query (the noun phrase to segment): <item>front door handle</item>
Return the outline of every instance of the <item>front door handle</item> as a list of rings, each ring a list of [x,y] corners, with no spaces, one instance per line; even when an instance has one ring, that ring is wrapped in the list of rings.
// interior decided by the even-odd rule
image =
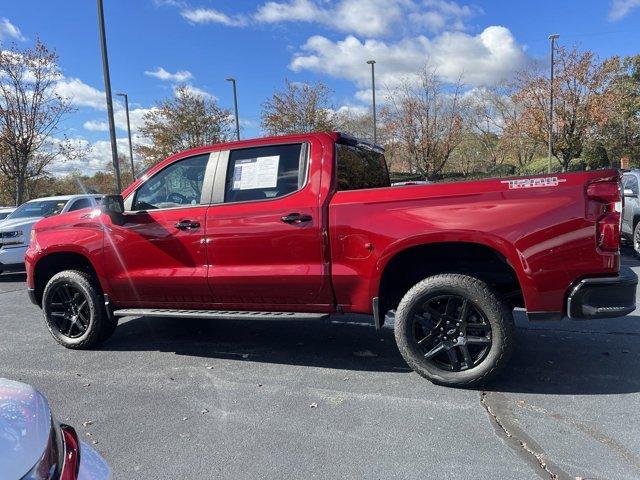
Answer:
[[[183,220],[175,224],[176,229],[184,230],[195,229],[200,227],[200,223],[196,221],[187,220]]]
[[[285,223],[293,224],[297,224],[305,222],[308,222],[312,220],[311,216],[307,214],[293,213],[289,213],[291,214],[281,217],[281,220]]]

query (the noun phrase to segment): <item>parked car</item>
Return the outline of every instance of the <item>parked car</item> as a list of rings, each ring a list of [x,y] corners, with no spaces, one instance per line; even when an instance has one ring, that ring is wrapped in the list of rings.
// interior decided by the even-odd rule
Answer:
[[[632,243],[636,254],[640,256],[640,202],[639,198],[640,192],[639,186],[640,180],[640,170],[625,171],[622,177],[622,182],[624,198],[624,205],[622,223],[622,235],[624,239]]]
[[[128,187],[121,196],[105,196],[103,210],[87,215],[75,212],[38,221],[26,254],[27,280],[31,300],[43,309],[46,324],[56,341],[71,349],[93,348],[112,335],[119,317],[135,315],[186,318],[321,318],[327,314],[370,313],[378,330],[393,315],[397,347],[413,370],[436,383],[459,386],[481,383],[502,368],[515,345],[513,307],[526,307],[530,320],[589,319],[622,316],[634,310],[637,278],[629,268],[620,269],[620,176],[613,170],[391,188],[382,148],[338,133],[316,133],[229,143],[189,150],[166,159]]]
[[[0,222],[0,272],[20,270],[24,268],[24,258],[33,225],[42,218],[83,209],[99,204],[102,195],[70,195],[43,198],[31,200],[21,205]]]
[[[104,480],[111,479],[111,471],[107,464],[98,453],[85,443],[80,441],[75,431],[71,426],[57,422],[53,416],[46,398],[38,391],[31,386],[22,383],[0,378],[0,454],[1,478],[7,480]]]
[[[0,207],[0,221],[4,220],[8,215],[14,211],[16,207]]]

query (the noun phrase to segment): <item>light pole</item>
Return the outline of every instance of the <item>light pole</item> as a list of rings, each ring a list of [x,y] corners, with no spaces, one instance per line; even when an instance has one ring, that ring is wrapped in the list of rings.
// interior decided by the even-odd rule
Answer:
[[[112,157],[115,173],[116,193],[120,193],[122,190],[119,165],[118,158],[113,109],[108,59],[104,18],[103,4],[102,0],[97,0],[98,22],[101,47],[104,79],[106,98],[109,127],[111,145]]]
[[[120,96],[124,98],[125,104],[126,117],[127,125],[128,137],[130,158],[132,177],[132,181],[134,181],[136,177],[135,174],[134,160],[133,156],[131,131],[130,124],[129,108],[128,99],[128,95],[125,93],[116,93],[116,96]]]
[[[236,78],[230,77],[225,80],[232,83],[233,88],[234,106],[235,116],[236,130],[236,134],[237,140],[240,140],[240,132],[239,119],[238,106],[237,97]]]
[[[377,142],[377,124],[376,113],[375,78],[375,66],[376,60],[370,60],[365,63],[371,65],[372,87],[372,103],[373,125],[373,143],[376,144]]]
[[[551,42],[550,61],[550,99],[549,122],[548,149],[548,173],[551,173],[552,167],[553,138],[553,130],[554,98],[554,90],[553,86],[554,78],[554,52],[555,40],[559,38],[559,34],[553,34],[548,37]]]

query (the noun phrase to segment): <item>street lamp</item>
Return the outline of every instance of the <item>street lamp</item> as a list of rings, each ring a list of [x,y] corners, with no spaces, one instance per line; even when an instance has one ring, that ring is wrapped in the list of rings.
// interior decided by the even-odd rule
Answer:
[[[136,177],[135,174],[134,160],[133,156],[131,131],[130,124],[129,108],[128,99],[128,95],[125,93],[116,93],[116,96],[124,97],[125,105],[126,117],[127,125],[129,146],[130,158],[132,177],[132,181],[134,181]]]
[[[113,107],[107,50],[105,29],[103,4],[102,0],[97,0],[98,23],[100,40],[102,55],[103,70],[105,89],[107,108],[109,127],[113,165],[115,172],[115,181],[116,193],[120,193],[122,190],[119,165],[118,159]]]
[[[554,103],[554,90],[553,86],[554,78],[554,52],[555,40],[559,38],[559,34],[553,34],[548,37],[551,42],[550,57],[550,101],[548,143],[548,173],[551,173],[552,167],[553,132],[553,117],[554,111],[553,107]]]
[[[237,98],[236,79],[232,77],[226,78],[226,80],[232,83],[233,88],[234,106],[235,116],[236,130],[236,134],[237,140],[240,140],[240,131],[239,120],[238,105]]]
[[[376,144],[377,142],[377,131],[376,108],[375,84],[375,66],[376,60],[370,60],[365,63],[371,65],[372,87],[372,102],[373,124],[373,143]]]

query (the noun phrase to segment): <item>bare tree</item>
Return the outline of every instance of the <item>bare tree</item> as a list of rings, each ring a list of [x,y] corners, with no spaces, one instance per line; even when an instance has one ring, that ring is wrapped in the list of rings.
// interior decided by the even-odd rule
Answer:
[[[57,62],[58,58],[56,53],[50,50],[40,41],[36,40],[35,46],[31,49],[20,50],[14,44],[7,50],[0,49],[0,147],[2,151],[0,158],[0,171],[4,176],[8,187],[13,190],[13,196],[18,205],[25,200],[28,182],[44,174],[46,168],[55,158],[75,155],[73,146],[64,139],[56,139],[55,135],[59,133],[59,122],[72,110],[69,100],[62,97],[55,91],[56,84],[61,76]]]
[[[387,105],[381,110],[381,117],[395,140],[399,142],[413,171],[431,180],[440,174],[450,158],[453,151],[462,139],[463,126],[462,85],[461,80],[447,89],[438,79],[435,70],[428,67],[419,73],[419,85],[408,79],[397,88],[389,92]]]
[[[285,79],[285,88],[281,91],[276,91],[271,98],[266,101],[262,110],[262,128],[268,135],[278,135],[319,131],[329,131],[336,130],[332,111],[329,104],[330,89],[323,83],[307,84],[298,84]]]
[[[171,155],[186,149],[223,142],[231,138],[232,124],[231,112],[218,106],[215,100],[208,99],[184,86],[176,89],[175,98],[166,99],[144,115],[143,120],[144,124],[140,129],[140,134],[150,140],[150,145],[137,145],[136,152],[143,158],[146,165],[150,166]]]
[[[520,172],[524,172],[533,159],[535,154],[540,150],[542,144],[539,139],[528,131],[524,113],[524,107],[515,87],[511,85],[500,85],[495,87],[482,89],[471,100],[470,117],[471,129],[477,133],[480,141],[490,156],[492,166],[502,165],[506,160],[512,162]]]

